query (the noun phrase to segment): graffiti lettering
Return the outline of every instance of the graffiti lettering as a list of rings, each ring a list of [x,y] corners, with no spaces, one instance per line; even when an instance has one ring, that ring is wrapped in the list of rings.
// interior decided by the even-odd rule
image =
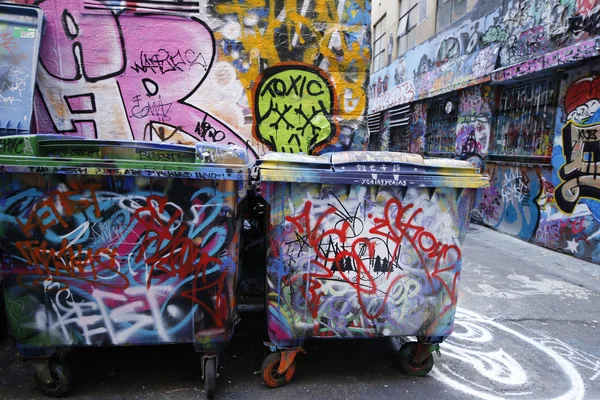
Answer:
[[[137,61],[130,68],[136,72],[146,73],[149,71],[156,73],[165,74],[169,72],[180,71],[184,71],[185,66],[189,71],[195,65],[201,66],[205,71],[209,68],[205,58],[202,54],[190,49],[184,50],[183,55],[179,49],[173,54],[164,49],[160,49],[156,52],[140,52],[139,65]]]
[[[21,137],[17,138],[0,139],[0,151],[4,153],[15,154],[19,155],[24,153],[25,140]]]
[[[172,162],[182,162],[185,155],[172,152],[148,151],[138,151],[137,156],[143,161],[155,161],[159,162],[163,161]]]

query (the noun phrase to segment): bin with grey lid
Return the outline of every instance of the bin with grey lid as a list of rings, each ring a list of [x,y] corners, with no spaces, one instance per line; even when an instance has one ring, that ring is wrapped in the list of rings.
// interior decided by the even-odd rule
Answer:
[[[433,366],[433,353],[452,331],[463,256],[462,249],[477,188],[488,187],[489,180],[466,161],[439,159],[423,159],[420,155],[388,152],[342,152],[313,156],[271,153],[258,162],[260,192],[270,206],[270,229],[266,265],[266,310],[272,353],[264,360],[262,372],[265,383],[274,388],[290,381],[295,369],[295,357],[307,338],[346,339],[409,336],[416,336],[418,340],[404,345],[397,356],[402,368],[411,375],[426,375]]]
[[[20,353],[34,362],[36,384],[47,395],[58,397],[66,394],[71,387],[71,376],[67,367],[56,355],[59,349],[70,347],[190,343],[201,355],[206,395],[211,398],[215,391],[218,352],[230,341],[237,320],[236,291],[239,278],[238,257],[242,217],[239,204],[245,193],[249,165],[246,151],[235,147],[203,144],[186,146],[139,142],[88,139],[46,135],[24,135],[0,138],[0,200],[1,262],[6,303],[10,310],[9,327]]]

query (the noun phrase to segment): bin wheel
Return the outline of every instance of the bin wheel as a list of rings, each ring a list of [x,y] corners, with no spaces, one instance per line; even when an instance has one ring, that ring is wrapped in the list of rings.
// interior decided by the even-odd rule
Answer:
[[[70,371],[68,367],[62,363],[54,361],[49,363],[49,367],[52,380],[51,384],[47,384],[42,381],[36,373],[34,373],[34,378],[37,388],[46,396],[59,398],[64,396],[70,391],[72,379]]]
[[[214,397],[216,389],[216,358],[209,358],[205,360],[204,371],[204,386],[206,393],[206,397],[211,400]]]
[[[263,379],[266,385],[272,388],[277,388],[288,384],[295,373],[296,365],[295,361],[292,362],[287,370],[283,374],[279,374],[278,370],[281,360],[281,353],[270,353],[265,359],[262,364],[261,368]]]
[[[397,356],[400,366],[404,372],[412,376],[425,376],[432,370],[434,363],[434,359],[432,354],[429,354],[425,360],[417,364],[413,360],[417,350],[418,342],[408,342],[403,344]]]

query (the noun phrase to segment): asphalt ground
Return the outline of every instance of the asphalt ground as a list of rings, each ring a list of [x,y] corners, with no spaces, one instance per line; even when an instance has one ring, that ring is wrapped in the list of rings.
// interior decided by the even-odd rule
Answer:
[[[532,245],[473,224],[463,250],[464,261],[455,331],[441,346],[441,356],[435,356],[435,367],[427,377],[417,378],[404,374],[395,364],[395,350],[401,343],[384,339],[370,340],[313,340],[306,343],[306,355],[298,354],[296,372],[289,386],[271,390],[262,381],[259,369],[269,350],[262,344],[267,338],[259,315],[244,314],[235,336],[221,356],[216,399],[528,399],[600,399],[600,266]],[[71,367],[75,384],[70,399],[181,399],[204,398],[199,356],[190,345],[76,349],[65,356]],[[33,384],[33,369],[30,363],[21,361],[12,342],[6,338],[0,345],[0,399],[44,399]]]

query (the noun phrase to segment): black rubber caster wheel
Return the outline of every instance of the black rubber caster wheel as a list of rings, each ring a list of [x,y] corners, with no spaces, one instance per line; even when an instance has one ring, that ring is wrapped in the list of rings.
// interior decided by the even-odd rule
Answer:
[[[431,370],[433,368],[434,362],[433,354],[429,354],[427,358],[418,364],[413,361],[417,350],[418,342],[407,342],[401,347],[397,356],[399,365],[404,372],[412,376],[426,376]]]
[[[295,372],[296,366],[295,361],[293,361],[287,370],[283,374],[279,374],[278,370],[281,360],[281,353],[270,353],[265,359],[262,364],[261,369],[263,379],[266,385],[273,388],[284,386],[290,382]]]
[[[216,388],[216,380],[217,376],[216,367],[216,358],[209,358],[205,360],[204,371],[204,386],[207,399],[213,399],[215,394]]]
[[[69,368],[65,365],[58,362],[54,361],[49,363],[50,373],[53,381],[49,384],[44,383],[38,376],[37,373],[34,373],[34,378],[37,388],[46,396],[59,398],[67,395],[71,389],[72,379]]]

